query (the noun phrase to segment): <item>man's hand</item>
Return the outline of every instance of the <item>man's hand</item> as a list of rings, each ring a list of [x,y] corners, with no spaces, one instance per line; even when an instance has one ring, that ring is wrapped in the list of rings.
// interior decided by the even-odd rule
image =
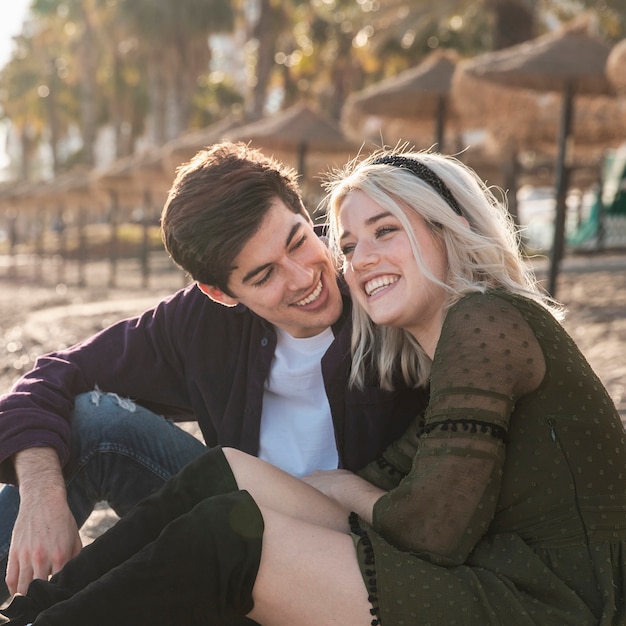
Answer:
[[[76,523],[68,507],[65,488],[59,461],[55,451],[48,448],[33,448],[22,451],[15,456],[14,461],[20,492],[20,507],[13,533],[8,562],[6,580],[10,592],[25,594],[29,584],[35,578],[46,579],[51,575],[60,570],[65,563],[79,552],[82,546]]]

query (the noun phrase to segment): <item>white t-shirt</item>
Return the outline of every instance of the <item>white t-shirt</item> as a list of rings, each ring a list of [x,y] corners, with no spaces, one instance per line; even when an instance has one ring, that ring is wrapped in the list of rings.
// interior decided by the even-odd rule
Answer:
[[[338,465],[338,456],[330,408],[324,387],[321,368],[321,359],[333,340],[333,331],[329,328],[317,335],[309,338],[296,338],[277,328],[277,344],[269,376],[265,385],[261,423],[259,457],[300,478],[316,469],[336,469]]]

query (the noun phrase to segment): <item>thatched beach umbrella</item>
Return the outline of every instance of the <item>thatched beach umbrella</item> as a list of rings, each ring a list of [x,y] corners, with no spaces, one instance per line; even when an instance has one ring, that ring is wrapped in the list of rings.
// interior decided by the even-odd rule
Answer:
[[[226,134],[241,126],[241,117],[232,115],[226,117],[219,121],[204,128],[191,130],[168,142],[163,146],[164,166],[169,170],[173,171],[181,164],[190,160],[198,151],[215,143],[219,142],[226,137]]]
[[[452,100],[459,111],[460,122],[466,130],[485,129],[502,145],[510,144],[517,151],[545,151],[555,156],[556,136],[562,113],[562,100],[560,92],[540,93],[527,89],[508,87],[476,78],[465,71],[472,61],[460,63],[453,79]],[[596,95],[578,94],[572,116],[570,135],[577,152],[582,148],[587,153],[587,147],[613,147],[617,141],[615,121],[626,107],[626,101],[621,101],[613,95]]]
[[[607,43],[592,35],[586,22],[578,21],[557,31],[509,48],[479,56],[464,64],[463,71],[474,77],[507,86],[526,89],[544,93],[559,91],[562,99],[556,169],[556,208],[555,229],[548,289],[551,294],[555,296],[558,267],[563,254],[567,185],[567,149],[571,131],[575,95],[581,93],[600,95],[610,93],[612,88],[604,72],[610,48]]]
[[[104,168],[94,170],[91,175],[92,184],[96,192],[104,196],[108,202],[113,196],[124,198],[122,203],[131,205],[136,202],[138,197],[140,197],[140,193],[133,178],[133,169],[137,158],[135,154],[131,154],[116,160]]]
[[[35,252],[40,258],[44,257],[45,248],[44,239],[48,218],[52,219],[52,228],[56,235],[56,253],[60,261],[57,266],[57,280],[62,283],[65,279],[65,270],[68,250],[73,249],[76,256],[79,286],[85,286],[85,267],[87,256],[86,224],[88,211],[97,203],[93,193],[87,167],[79,165],[69,171],[63,173],[48,181],[42,182],[32,187],[27,197],[31,209],[35,236]],[[37,278],[41,278],[42,265],[36,265]],[[75,244],[70,246],[70,238]]]
[[[626,38],[615,45],[608,56],[606,67],[606,72],[609,79],[620,94],[626,95]]]
[[[132,165],[131,174],[138,187],[141,191],[143,197],[149,196],[158,206],[162,206],[166,199],[172,182],[174,178],[174,168],[170,168],[166,163],[163,147],[155,148],[144,151],[138,154],[136,159]]]
[[[43,183],[22,180],[5,182],[0,185],[0,227],[5,228],[8,246],[8,256],[11,262],[8,268],[9,274],[15,275],[17,271],[17,251],[20,238],[20,230],[19,223],[25,219],[30,220],[35,218],[37,206],[32,197],[33,192],[40,187]]]
[[[160,201],[165,199],[173,178],[173,172],[168,172],[164,164],[164,151],[159,148],[149,148],[118,159],[105,168],[93,171],[91,178],[95,189],[109,197],[115,195],[120,204],[130,207],[141,204],[146,192],[155,197]]]
[[[618,119],[621,123],[620,131],[622,140],[626,139],[626,39],[623,39],[613,47],[607,60],[606,71],[607,76],[618,93],[620,97],[619,99],[621,107]]]
[[[41,185],[46,183],[22,180],[18,181],[8,181],[0,184],[0,210],[12,214],[19,212],[26,212],[37,207],[32,200],[32,193]]]
[[[551,184],[546,177],[551,175],[553,183],[558,148],[555,138],[562,110],[560,93],[539,93],[531,90],[511,88],[472,77],[464,71],[464,63],[460,62],[453,78],[452,98],[459,111],[461,122],[465,129],[482,129],[487,132],[484,139],[494,158],[498,158],[505,181],[504,187],[509,191],[509,210],[516,216],[516,192],[523,178],[534,178],[536,174],[528,175],[527,168],[535,169],[531,161],[541,162],[542,186]],[[617,147],[623,140],[622,134],[616,131],[616,119],[626,119],[626,101],[612,96],[579,94],[576,100],[570,134],[572,151],[568,156],[569,183],[581,185],[591,177],[597,182],[599,166],[607,150]]]
[[[342,121],[348,128],[354,128],[359,117],[365,115],[433,123],[435,128],[434,138],[438,151],[443,151],[446,121],[451,115],[449,100],[452,78],[458,58],[455,52],[450,50],[434,51],[421,63],[392,77],[370,86],[349,96],[342,112]]]
[[[120,219],[133,213],[141,216],[143,238],[140,254],[143,283],[147,286],[148,274],[149,232],[154,220],[154,208],[163,206],[173,179],[173,172],[168,172],[164,164],[164,151],[159,148],[150,148],[118,159],[103,170],[94,172],[92,180],[95,188],[107,198],[108,204],[110,231],[110,270],[109,283],[111,287],[116,283],[117,265],[118,231]]]
[[[306,172],[306,162],[308,154],[314,152],[328,154],[354,154],[358,150],[358,146],[347,138],[338,124],[306,104],[298,104],[274,115],[235,129],[225,134],[229,140],[249,142],[259,148],[280,151],[284,153],[295,153],[297,158],[297,171],[304,179]]]

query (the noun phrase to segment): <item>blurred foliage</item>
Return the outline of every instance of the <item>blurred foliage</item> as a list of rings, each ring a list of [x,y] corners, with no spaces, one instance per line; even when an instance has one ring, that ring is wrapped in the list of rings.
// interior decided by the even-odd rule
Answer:
[[[586,11],[593,15],[598,32],[610,42],[616,42],[626,35],[626,3],[622,0],[442,0],[216,0],[179,0],[170,3],[151,0],[35,0],[9,63],[0,72],[0,112],[9,121],[20,146],[19,178],[38,178],[37,162],[43,146],[52,157],[52,170],[56,173],[78,162],[93,165],[96,136],[106,127],[113,134],[116,157],[131,153],[140,141],[157,146],[191,128],[205,126],[238,109],[251,119],[301,100],[312,101],[337,120],[348,94],[418,63],[435,48],[454,48],[463,58],[532,38]],[[224,53],[224,36],[218,45],[215,35],[229,35],[231,44]]]

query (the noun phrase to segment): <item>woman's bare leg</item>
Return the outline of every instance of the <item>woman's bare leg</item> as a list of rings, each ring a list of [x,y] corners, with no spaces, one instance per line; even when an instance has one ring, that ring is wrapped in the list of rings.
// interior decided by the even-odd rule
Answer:
[[[232,448],[224,448],[223,450],[239,488],[248,491],[262,510],[266,507],[290,517],[345,533],[349,532],[348,510],[313,487],[272,465],[253,456]]]
[[[308,484],[259,459],[236,450],[225,448],[224,452],[240,489],[247,489],[261,510],[265,526],[260,565],[253,592],[254,608],[249,616],[264,626],[318,626],[322,624],[348,626],[370,626],[372,619],[367,591],[361,575],[352,538],[349,534],[349,511]]]
[[[372,622],[371,605],[368,600],[368,593],[361,575],[352,538],[348,534],[297,519],[261,506],[265,526],[260,564],[253,591],[254,608],[248,616],[264,626],[317,626],[321,624],[343,626],[369,626]]]

